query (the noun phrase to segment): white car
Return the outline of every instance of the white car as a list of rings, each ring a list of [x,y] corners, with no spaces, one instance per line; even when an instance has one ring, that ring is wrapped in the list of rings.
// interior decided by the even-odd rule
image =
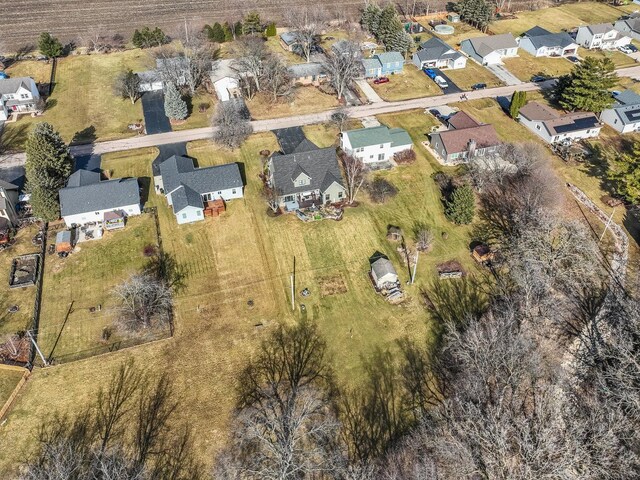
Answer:
[[[620,51],[626,54],[631,54],[632,52],[632,51],[627,45],[623,45],[619,47],[619,49]]]
[[[449,87],[449,86],[446,80],[441,76],[436,76],[434,79],[435,82],[440,88],[445,89]]]

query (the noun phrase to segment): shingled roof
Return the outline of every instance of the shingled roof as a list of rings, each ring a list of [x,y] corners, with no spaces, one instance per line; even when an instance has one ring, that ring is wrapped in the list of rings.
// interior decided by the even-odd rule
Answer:
[[[59,191],[59,195],[62,217],[66,216],[90,212],[95,212],[103,210],[114,210],[131,205],[140,204],[139,184],[136,178],[115,179],[111,180],[94,182],[95,176],[82,174],[80,170],[74,173],[75,179],[69,178],[71,185]],[[88,183],[83,183],[75,180],[84,176],[92,180]]]
[[[575,43],[572,37],[566,32],[553,33],[541,27],[537,26],[524,33],[522,37],[528,37],[536,50],[542,47],[555,47],[564,48]]]
[[[285,155],[274,155],[271,159],[271,170],[274,186],[280,196],[315,190],[325,191],[332,183],[336,182],[340,185],[344,186],[334,146],[310,151]],[[294,182],[302,172],[310,178],[310,184],[302,186],[296,186]]]
[[[519,114],[531,121],[539,121],[547,130],[551,136],[560,134],[585,130],[601,125],[596,115],[590,112],[573,112],[563,115],[547,106],[534,102],[530,102],[519,110]]]

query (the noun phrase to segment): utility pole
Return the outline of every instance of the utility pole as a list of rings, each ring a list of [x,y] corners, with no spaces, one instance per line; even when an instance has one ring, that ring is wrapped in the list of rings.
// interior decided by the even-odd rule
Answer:
[[[604,229],[600,238],[599,241],[600,242],[602,241],[605,234],[612,220],[612,218],[615,212],[615,206],[606,224],[605,225]]]
[[[416,254],[415,259],[413,271],[411,279],[411,284],[414,284],[415,277],[416,273],[419,256],[419,252],[420,251],[416,250]]]
[[[186,43],[189,44],[189,35],[187,25],[187,21],[185,16],[184,19],[185,35]]]
[[[296,260],[294,255],[293,260],[293,270],[290,278],[291,286],[291,301],[292,311],[295,311],[295,272]]]
[[[34,338],[32,335],[30,330],[27,330],[27,334],[29,338],[34,346],[42,361],[45,367],[49,365],[47,361],[43,355]]]

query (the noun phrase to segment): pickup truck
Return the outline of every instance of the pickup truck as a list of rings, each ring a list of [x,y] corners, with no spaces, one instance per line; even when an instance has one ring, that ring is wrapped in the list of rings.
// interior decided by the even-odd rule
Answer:
[[[449,87],[449,86],[447,82],[443,77],[438,75],[433,79],[436,84],[442,89],[445,89]]]

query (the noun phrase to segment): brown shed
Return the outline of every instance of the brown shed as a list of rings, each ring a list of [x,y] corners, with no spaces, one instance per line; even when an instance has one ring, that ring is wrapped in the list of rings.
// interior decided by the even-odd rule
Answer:
[[[485,244],[481,244],[473,248],[472,255],[475,260],[480,263],[487,262],[493,260],[494,254],[491,250],[489,246]]]

